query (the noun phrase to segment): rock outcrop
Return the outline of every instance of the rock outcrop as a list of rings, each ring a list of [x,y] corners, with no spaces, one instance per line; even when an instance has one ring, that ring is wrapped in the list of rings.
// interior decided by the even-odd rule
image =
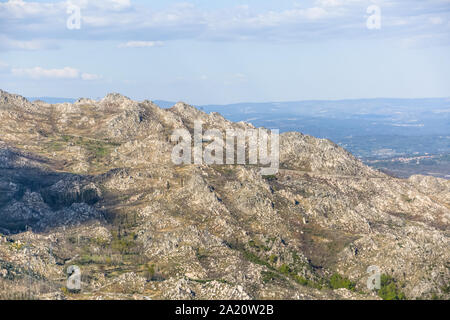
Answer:
[[[218,114],[207,114],[181,102],[169,109],[162,109],[150,101],[137,102],[118,94],[111,94],[100,100],[81,99],[73,104],[32,103],[19,96],[0,91],[0,258],[0,298],[17,297],[29,292],[41,299],[333,299],[379,299],[376,293],[367,288],[368,266],[377,266],[383,275],[384,289],[378,293],[383,298],[449,298],[449,260],[450,185],[448,180],[420,176],[398,179],[369,168],[333,142],[297,133],[285,133],[280,136],[280,171],[274,176],[261,176],[259,167],[252,165],[174,165],[170,159],[174,145],[170,136],[176,128],[193,132],[194,121],[201,120],[206,129],[251,129],[251,124],[230,122]],[[82,275],[81,292],[62,291],[68,265],[79,265]]]

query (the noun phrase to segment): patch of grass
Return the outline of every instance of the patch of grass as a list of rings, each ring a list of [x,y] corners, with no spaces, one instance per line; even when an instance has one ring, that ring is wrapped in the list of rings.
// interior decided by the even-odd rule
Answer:
[[[234,172],[233,167],[228,166],[224,165],[217,165],[213,168],[218,172],[227,177],[231,177],[234,176]]]
[[[114,251],[118,252],[123,255],[128,253],[132,251],[132,249],[136,247],[136,242],[133,234],[127,236],[123,237],[115,237],[111,243],[111,247]]]
[[[337,273],[334,273],[330,278],[329,283],[331,288],[334,289],[345,288],[352,291],[355,291],[355,283],[354,283],[347,278],[344,277]]]
[[[95,237],[90,239],[91,243],[102,248],[106,248],[109,244],[109,240],[98,237]]]
[[[271,271],[262,271],[261,274],[262,279],[263,283],[266,283],[277,280],[283,280],[283,279],[278,273]]]
[[[269,256],[269,261],[271,264],[275,264],[276,263],[278,259],[277,255],[273,254]]]
[[[111,151],[114,147],[120,146],[120,144],[118,143],[107,141],[97,140],[86,138],[68,135],[63,135],[57,139],[59,140],[51,141],[48,145],[49,151],[60,151],[64,150],[65,146],[70,143],[77,146],[84,148],[93,158],[97,159],[101,159],[109,155]]]
[[[284,264],[279,268],[279,270],[282,274],[289,275],[290,275],[291,271],[290,267],[288,265]]]
[[[78,262],[80,265],[97,264],[104,264],[106,257],[98,255],[83,254],[78,260]]]
[[[13,242],[14,243],[10,243],[10,250],[20,251],[21,250],[26,247],[25,243]]]
[[[258,241],[252,240],[251,239],[248,243],[251,248],[256,249],[256,251],[262,251],[260,250],[266,251],[270,251],[270,248],[266,246]]]
[[[318,289],[322,289],[325,285],[317,282],[313,280],[309,280],[297,275],[297,267],[292,267],[284,263],[279,269],[275,269],[273,265],[279,258],[274,254],[269,257],[268,261],[263,260],[255,254],[246,250],[245,250],[244,246],[236,243],[233,244],[229,243],[229,248],[237,249],[243,253],[245,259],[253,263],[265,266],[270,270],[261,272],[262,277],[262,281],[265,283],[275,280],[286,280],[285,276],[295,281],[301,285],[307,286]],[[249,246],[253,248],[258,244],[250,239],[250,241]],[[297,254],[296,256],[296,261],[300,260]]]
[[[403,194],[402,197],[401,195],[403,201],[410,203],[415,199],[412,199],[408,197],[408,196]]]
[[[405,295],[399,288],[396,280],[392,277],[388,275],[382,273],[381,278],[381,287],[378,291],[378,295],[384,300],[406,300],[406,296]]]
[[[215,281],[225,284],[229,284],[229,282],[223,279],[189,279],[192,281],[199,283],[204,284]]]
[[[303,277],[298,275],[294,275],[294,280],[298,283],[303,286],[307,286],[309,282],[306,278]]]
[[[47,147],[50,152],[54,152],[63,151],[64,149],[64,145],[61,143],[56,141],[52,141],[47,144]]]
[[[313,288],[320,289],[318,290],[322,289],[323,285],[315,281],[307,279],[302,276],[298,275],[293,269],[286,264],[284,264],[279,268],[279,272],[289,277],[299,284],[303,286],[307,286]]]
[[[276,181],[277,179],[278,178],[274,175],[265,175],[267,176],[262,176],[265,180],[270,181]]]
[[[202,260],[206,259],[208,257],[208,253],[205,249],[199,248],[198,248],[194,251],[196,251],[196,256],[199,261]]]
[[[304,277],[298,275],[294,275],[294,280],[299,284],[303,286],[305,286],[313,288],[320,290],[324,287],[324,285],[318,282],[304,278]]]
[[[250,262],[268,267],[269,269],[273,269],[273,267],[267,262],[263,260],[256,255],[248,251],[243,250],[245,251],[243,251],[244,258]]]
[[[442,290],[444,294],[449,294],[450,292],[450,284],[448,284],[444,285],[442,288],[441,286],[441,290]]]

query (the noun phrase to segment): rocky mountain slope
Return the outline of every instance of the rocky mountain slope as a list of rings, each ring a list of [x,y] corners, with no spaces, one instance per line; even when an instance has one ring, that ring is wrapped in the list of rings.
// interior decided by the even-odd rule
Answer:
[[[450,184],[448,180],[417,176],[406,180],[394,178],[369,168],[334,143],[293,132],[280,135],[280,172],[274,176],[260,176],[258,167],[250,165],[174,165],[170,159],[173,146],[170,137],[174,129],[183,128],[192,132],[194,120],[202,120],[205,128],[252,128],[250,124],[229,122],[218,113],[206,114],[184,103],[178,103],[169,109],[162,109],[150,101],[136,102],[118,94],[110,94],[99,101],[80,99],[74,103],[50,104],[38,101],[31,103],[24,98],[0,90],[0,298],[23,297],[51,299],[310,299],[449,298],[450,260],[449,246]],[[78,264],[82,275],[81,292],[71,292],[65,289],[67,267]],[[368,266],[378,266],[382,273],[382,288],[377,292],[366,287]]]

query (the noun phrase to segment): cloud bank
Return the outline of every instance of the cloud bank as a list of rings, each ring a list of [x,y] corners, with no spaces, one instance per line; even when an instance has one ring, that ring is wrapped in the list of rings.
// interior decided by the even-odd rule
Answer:
[[[326,0],[304,1],[291,7],[282,8],[264,9],[243,5],[231,5],[227,8],[199,7],[189,3],[172,4],[162,8],[153,9],[151,4],[134,4],[129,0],[78,0],[51,2],[26,2],[22,0],[10,0],[0,3],[0,36],[7,40],[2,41],[1,49],[37,50],[51,46],[51,41],[72,40],[117,40],[122,48],[131,47],[154,47],[165,41],[184,39],[216,41],[288,41],[292,42],[311,41],[323,39],[349,39],[372,36],[365,27],[367,18],[366,8],[374,3],[381,8],[383,21],[382,28],[379,33],[388,38],[415,39],[430,35],[438,42],[448,43],[450,36],[450,0]],[[68,4],[79,5],[81,12],[81,29],[75,31],[66,29],[67,11]]]
[[[46,69],[38,66],[31,68],[11,68],[11,74],[18,77],[23,77],[32,79],[36,80],[43,79],[80,79],[88,81],[101,79],[101,76],[99,75],[87,73],[82,73],[77,69],[70,67],[66,67],[59,69]]]

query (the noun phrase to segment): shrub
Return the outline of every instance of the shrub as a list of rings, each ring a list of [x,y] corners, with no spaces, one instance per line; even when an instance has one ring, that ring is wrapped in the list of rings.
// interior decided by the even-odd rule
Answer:
[[[265,283],[278,279],[280,279],[280,277],[277,273],[270,271],[262,271],[261,274],[263,283]]]
[[[114,251],[119,252],[122,254],[130,253],[132,248],[136,247],[136,243],[135,241],[130,239],[131,238],[123,238],[121,239],[114,239],[111,246]]]
[[[257,251],[263,250],[264,251],[270,251],[270,248],[266,246],[258,241],[253,240],[249,240],[248,244],[249,244],[250,247],[255,249]]]
[[[278,258],[275,254],[273,254],[269,256],[269,260],[271,264],[275,264],[277,262]]]
[[[378,295],[384,300],[405,300],[406,298],[405,293],[401,292],[397,285],[396,280],[392,277],[388,275],[383,274],[382,276],[381,274],[381,287],[378,291]]]
[[[273,268],[272,267],[268,262],[264,261],[261,259],[256,255],[252,253],[247,251],[243,251],[244,258],[249,261],[253,263],[265,266],[269,268]]]
[[[344,277],[337,273],[334,273],[331,277],[329,283],[331,288],[333,289],[346,288],[346,289],[354,291],[355,289],[355,284],[347,278]]]
[[[309,284],[309,281],[305,278],[301,276],[297,275],[294,275],[294,277],[295,281],[301,285],[306,286]]]
[[[268,181],[273,181],[277,180],[277,177],[274,175],[266,175],[268,176],[263,176],[264,179]]]
[[[280,267],[279,271],[284,274],[287,275],[289,275],[291,272],[291,270],[288,265],[284,264]]]

